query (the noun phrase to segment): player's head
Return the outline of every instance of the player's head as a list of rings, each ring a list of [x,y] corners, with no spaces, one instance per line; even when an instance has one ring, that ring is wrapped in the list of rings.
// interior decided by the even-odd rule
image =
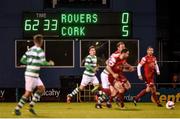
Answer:
[[[153,55],[154,51],[154,49],[150,46],[148,46],[147,51],[148,56],[149,55]]]
[[[124,42],[118,42],[116,46],[118,51],[120,52],[124,49],[126,48]]]
[[[33,36],[33,41],[35,45],[41,47],[43,44],[43,35],[39,34]]]
[[[126,47],[125,49],[122,49],[120,57],[124,59],[128,58],[129,56],[129,51]]]
[[[94,55],[96,54],[96,50],[95,46],[90,46],[88,50],[89,50],[89,55],[93,56]]]

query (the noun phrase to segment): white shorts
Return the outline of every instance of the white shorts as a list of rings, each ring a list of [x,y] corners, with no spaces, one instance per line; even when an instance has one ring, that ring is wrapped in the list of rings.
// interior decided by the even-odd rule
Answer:
[[[110,89],[108,88],[110,88],[110,84],[108,78],[108,74],[107,74],[103,71],[101,74],[101,78],[102,88]]]
[[[90,76],[83,74],[81,84],[83,86],[87,86],[89,84],[98,85],[99,83],[99,82],[96,76]]]
[[[25,76],[25,87],[26,91],[30,91],[31,92],[38,86],[44,86],[40,78],[39,77],[37,78]]]

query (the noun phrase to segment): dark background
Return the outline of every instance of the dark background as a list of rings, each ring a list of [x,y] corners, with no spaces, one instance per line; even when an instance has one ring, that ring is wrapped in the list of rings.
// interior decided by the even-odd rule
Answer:
[[[24,68],[16,68],[15,55],[15,40],[21,39],[28,40],[23,38],[22,23],[22,16],[24,11],[55,11],[59,10],[68,11],[95,11],[116,12],[124,10],[128,10],[133,12],[133,34],[132,39],[139,39],[140,47],[140,57],[144,56],[146,52],[146,47],[150,45],[155,48],[155,54],[160,62],[159,63],[161,71],[161,75],[159,78],[158,82],[163,83],[167,83],[171,82],[171,75],[174,73],[179,73],[179,62],[168,62],[171,61],[178,61],[180,57],[179,29],[179,18],[178,7],[175,7],[176,1],[160,0],[140,0],[136,1],[128,0],[110,0],[110,4],[106,6],[99,6],[91,8],[89,6],[76,8],[68,7],[64,8],[56,6],[56,8],[52,8],[51,2],[48,3],[44,0],[21,0],[17,1],[7,0],[2,0],[0,6],[0,32],[1,36],[0,51],[0,88],[24,88]],[[75,53],[74,62],[74,68],[43,68],[41,73],[41,77],[46,86],[52,88],[50,87],[58,88],[62,86],[60,82],[60,77],[67,76],[77,75],[81,75],[84,69],[80,67],[80,62],[79,41],[84,39],[77,39],[79,40],[71,39],[74,40],[74,49]],[[140,82],[137,78],[136,72],[127,75],[131,78],[131,82]],[[64,64],[66,64],[66,60],[63,60]],[[57,40],[64,40],[62,39],[54,39]]]

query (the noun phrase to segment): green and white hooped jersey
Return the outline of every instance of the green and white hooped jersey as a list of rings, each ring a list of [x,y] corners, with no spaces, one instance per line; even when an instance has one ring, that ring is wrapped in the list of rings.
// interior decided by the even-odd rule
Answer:
[[[85,69],[84,74],[87,75],[91,76],[95,76],[94,68],[95,69],[97,65],[97,57],[95,56],[88,55],[85,59]]]
[[[21,59],[21,63],[26,64],[26,67],[25,76],[35,77],[39,77],[40,67],[41,66],[47,66],[48,64],[47,60],[46,62],[45,54],[42,48],[35,46],[32,47],[27,51],[26,52],[22,57]]]

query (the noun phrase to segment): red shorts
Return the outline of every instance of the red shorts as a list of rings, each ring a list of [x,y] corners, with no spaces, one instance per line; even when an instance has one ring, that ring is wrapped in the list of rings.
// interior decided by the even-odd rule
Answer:
[[[114,86],[114,84],[116,80],[122,82],[126,82],[127,80],[127,79],[123,74],[119,74],[119,77],[117,79],[113,79],[115,78],[111,75],[109,75],[108,79],[111,85]]]
[[[106,94],[109,96],[111,96],[111,93],[110,89],[104,88],[100,89]]]
[[[145,73],[145,80],[147,84],[154,84],[154,72],[147,72],[149,73]]]

